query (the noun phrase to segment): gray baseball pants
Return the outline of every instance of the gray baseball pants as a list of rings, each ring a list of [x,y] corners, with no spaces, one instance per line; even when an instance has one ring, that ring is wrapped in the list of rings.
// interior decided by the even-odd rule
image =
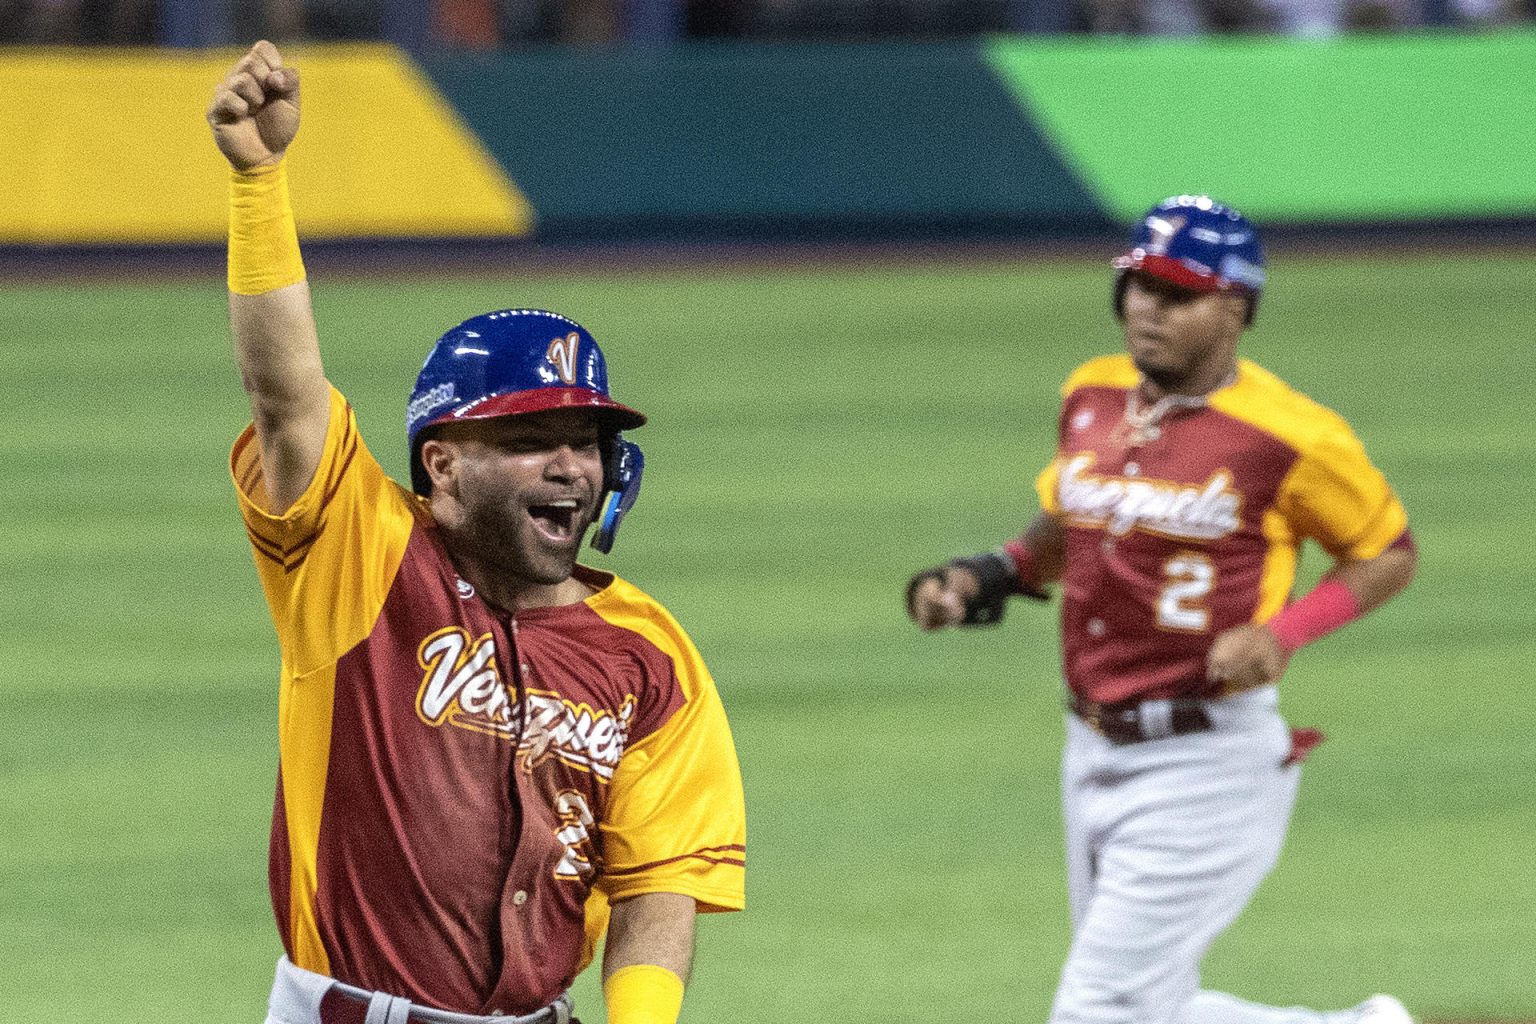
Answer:
[[[1277,690],[1269,686],[1208,704],[1212,730],[1123,745],[1115,744],[1069,714],[1062,777],[1070,902],[1075,933],[1054,1001],[1050,1024],[1316,1024],[1329,1018],[1313,1010],[1262,1006],[1199,988],[1199,965],[1212,941],[1236,918],[1279,857],[1297,792],[1300,767],[1284,765],[1291,746],[1289,729],[1279,713]]]

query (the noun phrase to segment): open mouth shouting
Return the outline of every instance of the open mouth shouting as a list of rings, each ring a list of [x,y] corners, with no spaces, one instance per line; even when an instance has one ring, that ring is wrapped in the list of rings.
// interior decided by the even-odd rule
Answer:
[[[582,513],[581,503],[575,498],[564,498],[545,503],[530,504],[527,511],[536,533],[543,539],[555,545],[566,545],[579,540],[580,534],[587,526],[587,518]]]

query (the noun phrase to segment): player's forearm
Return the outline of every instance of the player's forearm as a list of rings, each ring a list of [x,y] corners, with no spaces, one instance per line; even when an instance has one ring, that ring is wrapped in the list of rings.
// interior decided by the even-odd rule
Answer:
[[[231,328],[243,386],[250,399],[259,427],[296,417],[317,408],[323,413],[328,393],[306,281],[258,295],[230,294]]]
[[[280,164],[251,172],[231,171],[228,278],[232,332],[243,385],[249,398],[264,465],[266,486],[274,511],[283,510],[303,493],[321,456],[329,417],[329,391],[321,361],[317,334],[286,183],[286,169]]]
[[[1010,561],[1016,578],[1019,592],[1029,595],[1044,596],[1043,585],[1060,580],[1064,568],[1065,548],[1065,533],[1058,518],[1042,510],[1018,538],[1005,544],[1002,550]]]
[[[1050,598],[1042,585],[1060,579],[1064,561],[1065,537],[1058,519],[1042,511],[1019,538],[1006,543],[999,549],[953,560],[945,565],[918,573],[908,583],[905,600],[909,616],[924,630],[963,625],[986,625],[1001,621],[1008,598],[1018,594],[1042,601]]]
[[[1060,579],[1064,568],[1065,546],[1065,532],[1058,517],[1042,511],[1027,527],[1018,540],[1028,551],[1032,564],[1033,583],[1038,584],[1054,582]]]
[[[691,969],[696,911],[695,901],[691,897],[672,893],[648,893],[614,904],[605,945],[603,980],[610,1024],[674,1024],[680,1011],[684,987]]]
[[[283,411],[325,393],[318,340],[290,197],[285,163],[280,161],[250,171],[230,171],[227,282],[230,294],[231,324],[243,382],[254,404]]]
[[[1325,579],[1334,580],[1348,588],[1358,603],[1361,615],[1375,610],[1404,590],[1414,578],[1417,565],[1417,556],[1414,548],[1409,544],[1390,548],[1373,559],[1340,562],[1325,575]]]
[[[650,964],[664,967],[686,981],[691,967],[696,911],[696,903],[692,897],[674,893],[647,893],[621,901],[613,906],[605,948],[603,971],[605,979],[624,967],[639,964]]]
[[[1410,535],[1405,533],[1402,541],[1372,559],[1341,561],[1326,573],[1315,589],[1287,606],[1266,623],[1269,632],[1288,655],[1348,624],[1385,603],[1407,586],[1414,575],[1417,559]]]

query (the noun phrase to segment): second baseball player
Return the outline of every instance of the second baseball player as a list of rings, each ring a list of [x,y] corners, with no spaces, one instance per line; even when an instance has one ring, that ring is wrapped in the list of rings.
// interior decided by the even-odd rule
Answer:
[[[907,592],[909,613],[925,629],[996,622],[1011,594],[1045,598],[1047,584],[1062,583],[1061,634],[1069,710],[1062,778],[1073,937],[1049,1020],[1065,1024],[1409,1024],[1400,1002],[1384,995],[1334,1013],[1260,1005],[1200,987],[1200,964],[1209,945],[1238,915],[1279,856],[1307,750],[1319,737],[1285,726],[1275,685],[1297,651],[1389,600],[1409,583],[1417,560],[1404,508],[1344,420],[1236,353],[1238,338],[1255,319],[1266,266],[1257,234],[1245,217],[1205,196],[1173,196],[1147,213],[1119,260],[1111,299],[1128,351],[1089,361],[1063,387],[1056,458],[1037,479],[1042,511],[1019,537],[996,551],[963,558],[915,576]],[[1335,562],[1316,589],[1291,601],[1299,546],[1308,540],[1320,545]]]

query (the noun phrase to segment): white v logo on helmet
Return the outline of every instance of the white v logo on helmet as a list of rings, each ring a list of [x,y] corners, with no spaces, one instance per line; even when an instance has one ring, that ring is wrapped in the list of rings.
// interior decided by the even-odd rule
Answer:
[[[577,333],[573,332],[563,337],[552,340],[548,348],[546,357],[556,368],[561,379],[569,385],[575,382],[576,364],[580,338]]]

